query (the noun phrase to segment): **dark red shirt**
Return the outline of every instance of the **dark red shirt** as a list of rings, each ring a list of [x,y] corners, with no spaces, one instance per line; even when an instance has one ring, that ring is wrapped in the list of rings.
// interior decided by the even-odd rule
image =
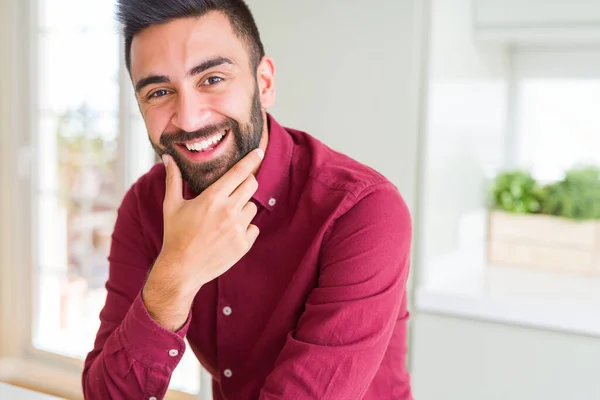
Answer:
[[[377,172],[329,148],[306,133],[283,128],[269,115],[269,144],[257,177],[259,187],[253,199],[260,208],[254,222],[261,230],[252,250],[226,273],[202,287],[195,299],[187,323],[177,334],[164,329],[148,315],[140,295],[146,277],[161,248],[163,233],[162,203],[165,191],[165,168],[159,163],[128,190],[120,207],[112,241],[106,303],[100,315],[101,324],[93,349],[86,359],[82,382],[86,399],[138,399],[163,398],[171,375],[184,352],[186,335],[194,354],[213,377],[214,399],[336,399],[412,399],[406,364],[406,290],[411,242],[411,222],[409,212],[396,187]],[[186,185],[185,198],[194,197]]]

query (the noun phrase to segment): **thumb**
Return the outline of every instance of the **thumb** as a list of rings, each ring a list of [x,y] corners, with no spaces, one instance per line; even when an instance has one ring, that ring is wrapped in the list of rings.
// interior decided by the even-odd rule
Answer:
[[[162,158],[166,168],[166,188],[164,202],[164,208],[171,209],[178,206],[183,201],[182,190],[182,180],[181,173],[177,165],[174,161],[172,157],[163,153]]]

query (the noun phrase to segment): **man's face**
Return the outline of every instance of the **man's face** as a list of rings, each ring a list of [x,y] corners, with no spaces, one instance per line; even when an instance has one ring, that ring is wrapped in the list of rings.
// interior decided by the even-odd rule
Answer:
[[[170,154],[180,168],[182,175],[194,192],[200,193],[218,179],[238,161],[261,143],[264,127],[263,102],[265,91],[261,71],[265,66],[259,66],[258,74],[250,64],[248,48],[242,40],[235,35],[226,16],[220,13],[213,12],[199,18],[184,18],[147,28],[134,37],[131,49],[131,74],[141,112],[145,121],[151,143],[158,155]]]

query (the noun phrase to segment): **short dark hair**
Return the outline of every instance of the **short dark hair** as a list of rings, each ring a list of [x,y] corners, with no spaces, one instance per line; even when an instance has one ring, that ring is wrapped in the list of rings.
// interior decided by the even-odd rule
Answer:
[[[257,26],[248,5],[242,0],[118,0],[116,7],[116,18],[121,25],[125,43],[125,61],[128,71],[130,71],[131,58],[130,56],[133,37],[141,31],[150,26],[169,22],[175,19],[191,17],[200,17],[211,11],[218,11],[227,16],[233,28],[234,33],[242,40],[246,42],[249,52],[251,67],[255,69],[265,54]]]

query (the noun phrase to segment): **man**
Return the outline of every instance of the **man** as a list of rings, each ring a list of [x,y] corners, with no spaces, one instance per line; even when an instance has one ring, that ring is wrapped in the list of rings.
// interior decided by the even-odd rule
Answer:
[[[242,0],[119,0],[118,15],[124,28],[126,61],[152,145],[165,164],[157,164],[128,191],[119,210],[111,247],[108,293],[95,346],[86,359],[82,385],[87,399],[156,399],[164,397],[172,373],[185,351],[184,336],[201,364],[212,374],[214,399],[411,399],[409,380],[405,365],[406,344],[406,288],[411,240],[410,214],[396,188],[377,172],[330,149],[306,133],[281,127],[265,110],[275,102],[274,62],[265,55],[259,34],[249,9]]]

